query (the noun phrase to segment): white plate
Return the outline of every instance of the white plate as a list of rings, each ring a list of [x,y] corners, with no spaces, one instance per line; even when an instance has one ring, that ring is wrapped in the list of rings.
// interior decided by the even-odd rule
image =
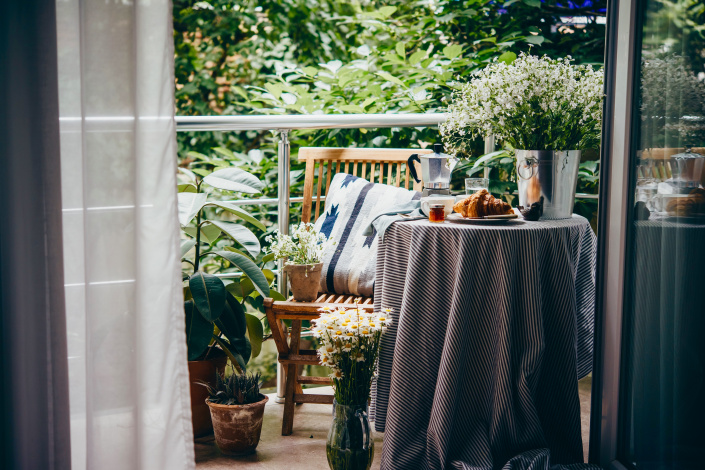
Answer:
[[[490,218],[466,218],[457,213],[453,213],[446,218],[447,221],[454,223],[472,224],[491,225],[500,225],[514,223],[523,223],[523,220],[517,220],[518,216],[515,214],[511,214],[500,216],[490,216]]]

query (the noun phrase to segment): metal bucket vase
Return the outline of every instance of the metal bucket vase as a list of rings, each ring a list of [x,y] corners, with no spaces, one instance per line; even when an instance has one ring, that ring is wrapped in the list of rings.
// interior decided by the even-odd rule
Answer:
[[[519,204],[528,208],[532,203],[539,202],[543,196],[543,214],[541,219],[562,219],[571,218],[574,205],[578,173],[581,156],[581,150],[557,151],[531,150],[516,150],[519,200]]]

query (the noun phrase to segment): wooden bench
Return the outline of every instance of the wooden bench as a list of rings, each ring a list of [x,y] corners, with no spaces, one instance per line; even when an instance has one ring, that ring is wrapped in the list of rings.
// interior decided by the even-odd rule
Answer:
[[[304,394],[301,384],[329,385],[333,382],[330,378],[302,376],[298,374],[299,366],[319,364],[315,349],[300,349],[301,321],[317,319],[320,308],[326,305],[348,305],[352,307],[356,304],[366,309],[373,309],[373,299],[351,295],[321,294],[314,302],[276,301],[270,298],[264,300],[265,311],[278,352],[278,361],[286,368],[285,406],[282,427],[282,435],[292,434],[295,404],[306,403],[333,403],[333,395]],[[407,160],[412,153],[425,154],[432,150],[355,148],[300,148],[298,160],[306,162],[302,216],[302,222],[315,221],[321,214],[323,198],[328,192],[332,178],[339,172],[351,174],[371,181],[420,191],[423,183],[416,183],[407,170]],[[291,320],[291,329],[287,332],[283,320]],[[418,175],[420,170],[416,163]]]

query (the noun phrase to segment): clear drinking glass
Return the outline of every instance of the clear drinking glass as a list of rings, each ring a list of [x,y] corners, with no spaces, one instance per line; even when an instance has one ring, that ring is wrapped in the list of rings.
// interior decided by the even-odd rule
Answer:
[[[470,195],[474,193],[483,189],[489,190],[489,178],[465,178],[465,187],[466,195]]]

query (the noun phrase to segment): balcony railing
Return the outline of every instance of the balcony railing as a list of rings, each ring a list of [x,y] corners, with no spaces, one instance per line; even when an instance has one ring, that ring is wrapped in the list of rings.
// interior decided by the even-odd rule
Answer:
[[[290,154],[289,131],[299,129],[337,129],[412,127],[435,127],[445,120],[445,113],[429,113],[425,114],[355,114],[333,115],[272,115],[250,116],[176,116],[176,128],[178,132],[195,131],[228,131],[269,130],[279,132],[278,153],[278,198],[263,198],[241,199],[232,202],[239,205],[278,205],[278,227],[281,232],[287,234],[289,230],[289,215],[291,202],[300,202],[304,199],[300,197],[294,198],[290,197]],[[277,371],[277,401],[281,402],[284,390],[284,376],[278,364]],[[494,139],[491,137],[485,140],[485,154],[494,151],[495,146]],[[280,264],[278,271],[278,286],[286,286],[286,278]],[[597,198],[597,195],[587,194],[577,194],[578,198]]]

